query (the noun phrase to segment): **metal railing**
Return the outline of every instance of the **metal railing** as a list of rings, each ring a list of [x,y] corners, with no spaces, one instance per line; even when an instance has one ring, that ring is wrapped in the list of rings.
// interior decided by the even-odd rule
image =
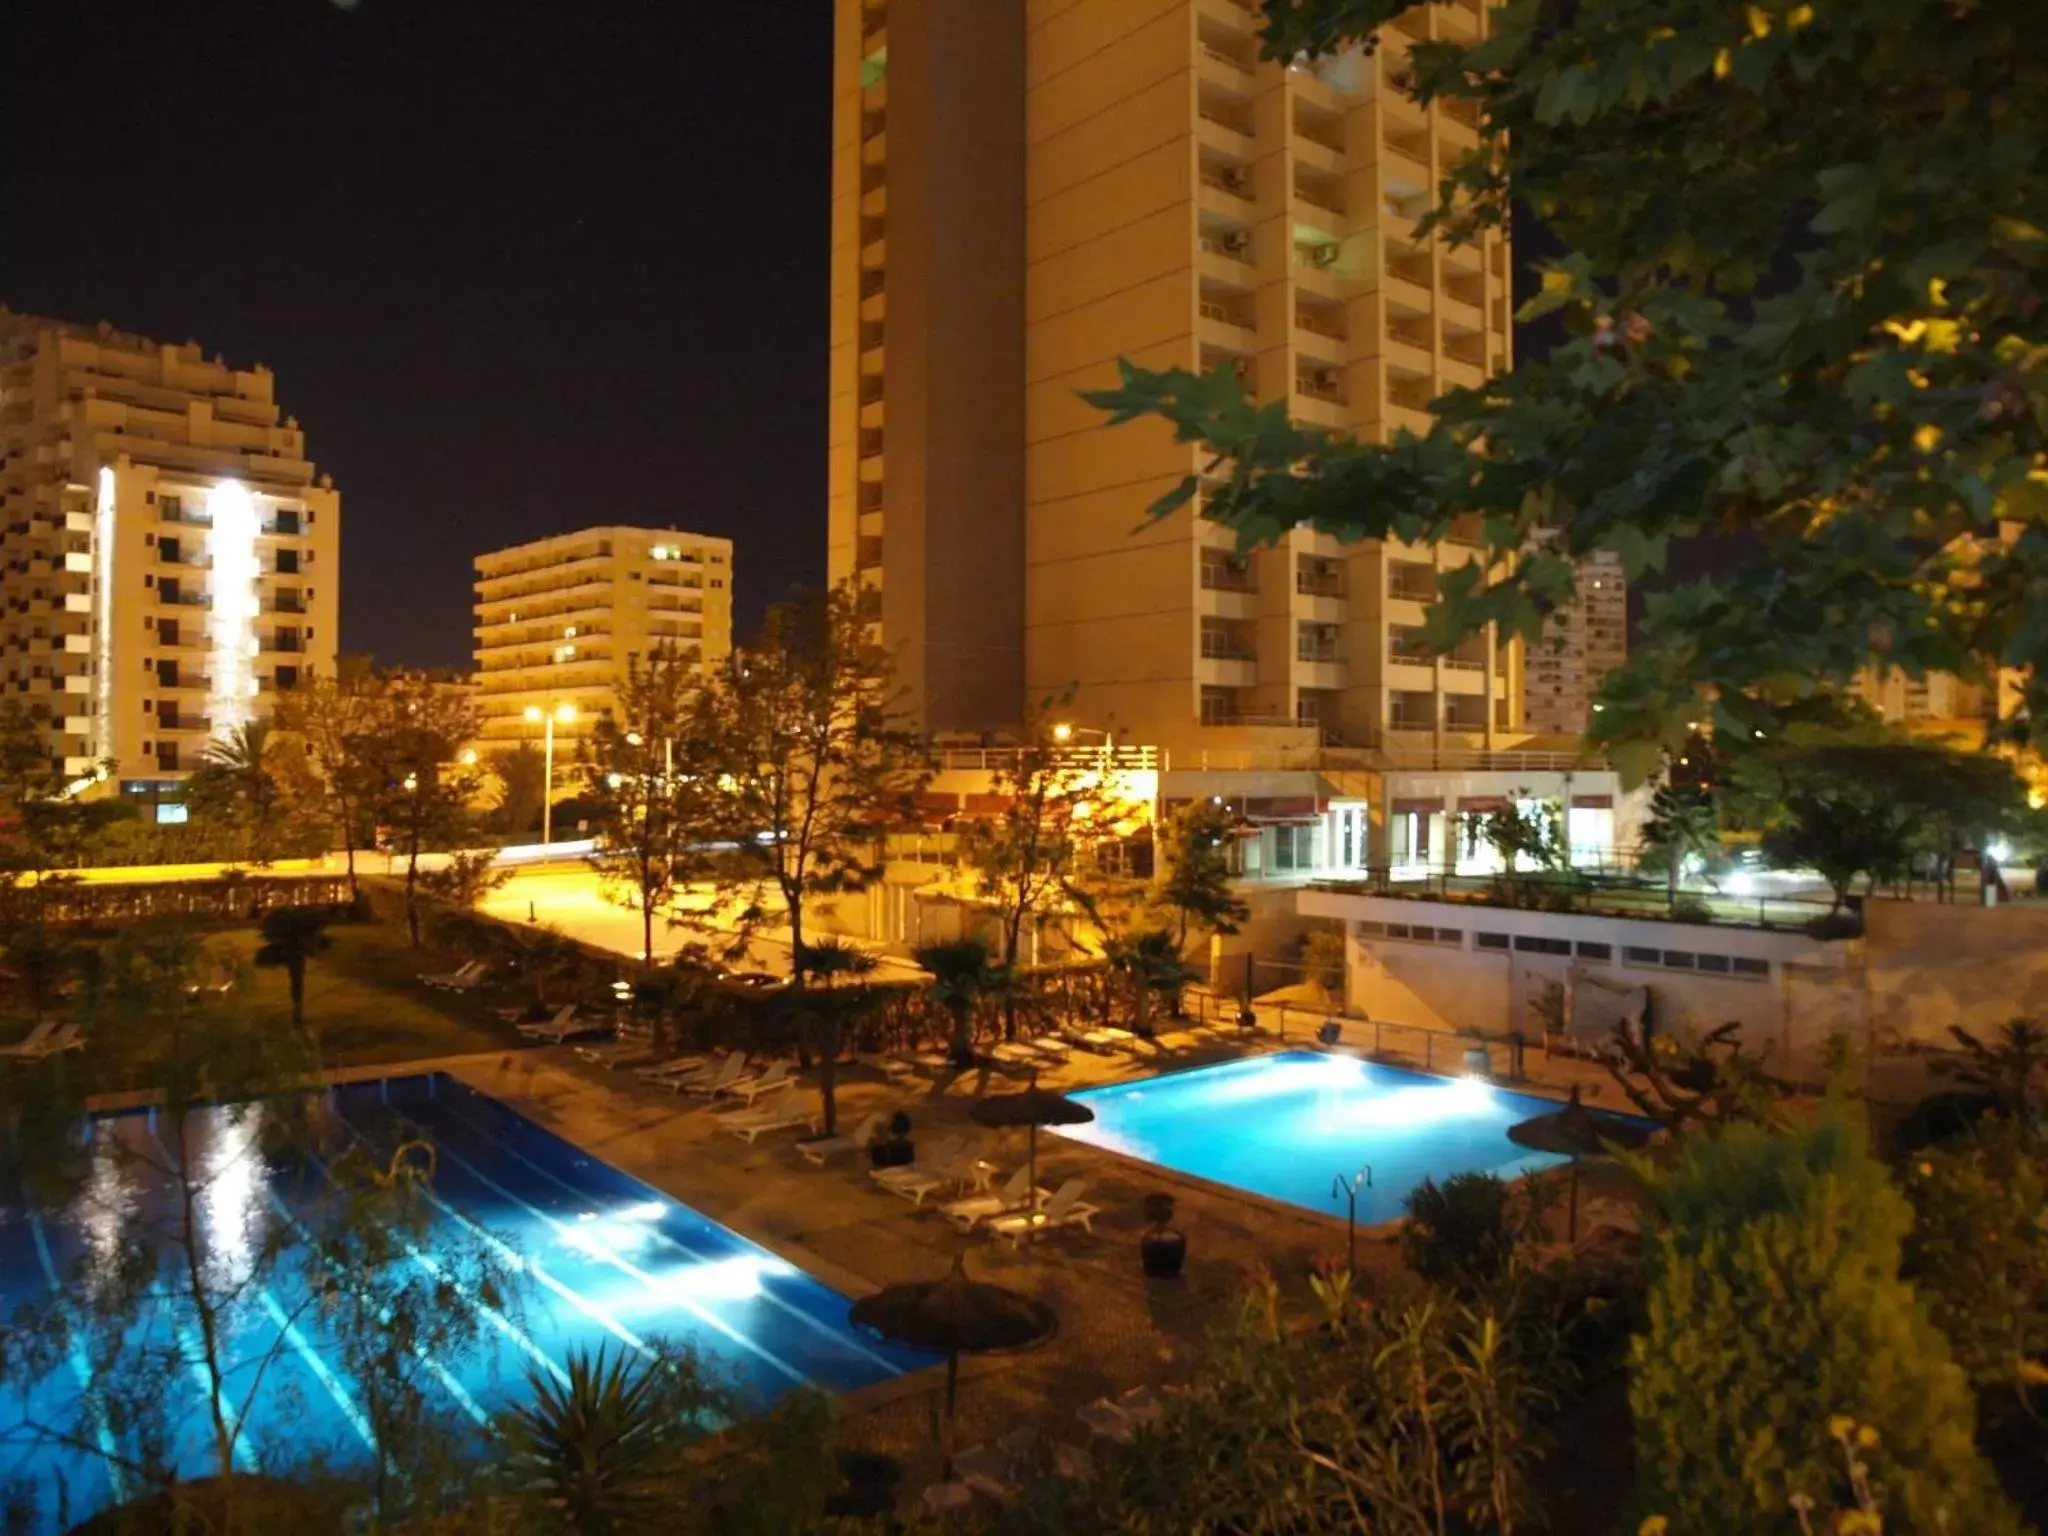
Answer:
[[[1163,754],[1153,745],[1081,744],[1051,750],[1053,760],[1070,769],[1096,769],[1106,762],[1116,770],[1155,770],[1161,766]],[[993,771],[1015,767],[1025,749],[1015,746],[990,747],[946,747],[934,752],[934,766],[940,771]]]

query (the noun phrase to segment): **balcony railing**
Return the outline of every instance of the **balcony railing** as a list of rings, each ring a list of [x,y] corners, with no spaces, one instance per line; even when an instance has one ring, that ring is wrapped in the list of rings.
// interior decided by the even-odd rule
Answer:
[[[1439,595],[1434,579],[1422,581],[1397,577],[1389,581],[1389,597],[1426,603],[1434,603]]]
[[[209,732],[212,727],[211,719],[201,714],[159,712],[156,718],[156,729],[161,732]]]
[[[1201,633],[1200,654],[1204,659],[1238,661],[1256,661],[1256,649],[1249,641],[1228,632],[1206,630]]]
[[[1239,263],[1250,264],[1252,259],[1247,245],[1234,245],[1221,238],[1205,235],[1200,238],[1200,249],[1206,253]]]
[[[1204,589],[1249,593],[1256,592],[1258,588],[1254,570],[1248,565],[1234,565],[1221,562],[1204,561],[1201,568],[1201,584]]]
[[[1321,597],[1342,597],[1344,593],[1343,577],[1334,572],[1319,572],[1311,570],[1297,570],[1296,575],[1296,590],[1298,594]]]
[[[1342,661],[1343,657],[1340,643],[1334,639],[1323,639],[1301,634],[1297,639],[1297,659],[1302,662],[1317,663],[1334,663]]]
[[[181,606],[206,607],[210,603],[207,594],[181,591],[167,592],[160,588],[155,592],[156,600],[162,603]]]
[[[205,674],[194,672],[180,672],[173,675],[157,674],[154,686],[160,690],[174,690],[205,691],[211,688],[211,677]]]
[[[1342,404],[1344,399],[1342,389],[1336,382],[1305,374],[1297,376],[1295,383],[1297,392],[1311,398],[1330,403]]]

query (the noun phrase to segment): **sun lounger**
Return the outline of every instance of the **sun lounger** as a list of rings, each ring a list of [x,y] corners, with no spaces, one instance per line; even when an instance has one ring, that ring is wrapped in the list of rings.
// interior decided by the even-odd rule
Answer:
[[[762,1095],[795,1086],[792,1063],[785,1060],[770,1062],[766,1069],[752,1077],[739,1077],[714,1090],[714,1096],[728,1096],[739,1099],[750,1107]]]
[[[856,1053],[854,1059],[857,1065],[879,1073],[893,1081],[912,1074],[915,1069],[911,1062],[897,1056],[872,1053]]]
[[[651,1032],[643,1029],[622,1030],[613,1041],[590,1044],[580,1044],[572,1047],[577,1056],[608,1071],[627,1066],[647,1063],[653,1059],[655,1048]]]
[[[1101,1026],[1087,1029],[1070,1029],[1063,1032],[1064,1038],[1071,1043],[1098,1052],[1106,1052],[1129,1049],[1137,1043],[1137,1036],[1129,1031],[1109,1026]]]
[[[874,1138],[885,1121],[882,1114],[876,1113],[868,1116],[851,1132],[799,1142],[797,1149],[809,1162],[822,1166],[827,1159],[842,1152],[856,1151],[867,1146]]]
[[[925,1148],[918,1160],[912,1164],[871,1170],[871,1175],[877,1182],[888,1185],[905,1179],[927,1175],[932,1168],[955,1160],[964,1149],[964,1140],[959,1137],[944,1137]]]
[[[675,1082],[719,1070],[726,1055],[742,1053],[728,1052],[715,1056],[699,1054],[677,1057],[666,1061],[634,1069],[634,1076],[640,1080],[665,1086]]]
[[[1042,1188],[1033,1189],[1029,1182],[1030,1170],[1028,1166],[1018,1170],[1004,1185],[993,1193],[973,1195],[948,1202],[940,1207],[941,1214],[963,1231],[970,1231],[981,1221],[1034,1208],[1049,1199],[1049,1193]]]
[[[557,1045],[574,1035],[597,1033],[604,1026],[595,1020],[578,1020],[577,1007],[573,1002],[561,1008],[552,1019],[542,1023],[519,1025],[518,1031],[523,1037]]]
[[[721,1113],[712,1117],[719,1128],[731,1132],[752,1144],[761,1134],[796,1127],[815,1129],[815,1115],[808,1109],[783,1099],[773,1104],[762,1108]]]
[[[1103,1397],[1085,1405],[1076,1411],[1076,1418],[1089,1432],[1092,1438],[1102,1438],[1128,1445],[1135,1437],[1138,1425],[1120,1406]]]
[[[1003,1064],[1021,1067],[1035,1071],[1047,1065],[1047,1058],[1024,1042],[1020,1041],[1001,1042],[989,1048],[986,1053],[992,1059]]]
[[[1060,1063],[1068,1061],[1071,1056],[1071,1047],[1064,1041],[1052,1035],[1042,1035],[1029,1038],[1020,1043],[1048,1060]]]
[[[487,968],[487,963],[480,960],[473,960],[448,973],[422,974],[419,979],[427,986],[453,990],[462,990],[474,985],[481,977]]]
[[[1015,1246],[1025,1239],[1076,1225],[1092,1234],[1092,1218],[1099,1211],[1079,1198],[1086,1188],[1086,1180],[1072,1179],[1061,1185],[1039,1212],[1019,1212],[992,1218],[986,1224],[986,1230]]]
[[[74,1024],[46,1020],[21,1041],[0,1048],[0,1058],[27,1061],[38,1061],[73,1050],[83,1049],[84,1039]]]
[[[672,1092],[715,1097],[743,1077],[746,1069],[746,1057],[736,1051],[715,1069],[700,1076],[675,1078],[664,1083]]]
[[[1117,1401],[1117,1405],[1133,1422],[1141,1425],[1156,1422],[1164,1415],[1165,1400],[1158,1390],[1148,1385],[1140,1385],[1125,1392]]]
[[[965,1509],[971,1505],[974,1491],[964,1482],[954,1481],[927,1485],[922,1496],[922,1502],[929,1511],[935,1514],[945,1514]]]
[[[974,1491],[1003,1502],[1013,1498],[1019,1493],[1019,1481],[1010,1459],[999,1451],[987,1446],[974,1446],[955,1454],[952,1459],[955,1478]]]

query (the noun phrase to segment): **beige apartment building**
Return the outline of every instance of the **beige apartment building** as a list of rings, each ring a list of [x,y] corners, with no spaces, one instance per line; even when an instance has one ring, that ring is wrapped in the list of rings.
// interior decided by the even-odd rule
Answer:
[[[1598,551],[1578,562],[1576,600],[1554,613],[1537,643],[1527,649],[1524,726],[1534,734],[1551,736],[1582,736],[1591,726],[1597,696],[1608,674],[1626,662],[1628,651],[1627,577],[1619,556],[1610,551]]]
[[[664,648],[711,669],[731,653],[732,541],[668,529],[611,526],[589,528],[479,555],[475,563],[475,680],[483,743],[491,747],[541,741],[543,727],[528,718],[527,711],[554,714],[556,743],[577,741],[618,708],[618,694],[634,665]]]
[[[1474,558],[1471,545],[1344,544],[1310,531],[1241,557],[1229,533],[1190,510],[1148,525],[1143,509],[1202,463],[1157,423],[1113,428],[1077,392],[1115,383],[1117,362],[1237,371],[1257,401],[1282,401],[1297,420],[1380,440],[1400,426],[1423,431],[1430,398],[1509,364],[1509,252],[1499,239],[1456,251],[1418,239],[1415,226],[1445,165],[1477,141],[1473,121],[1445,108],[1420,109],[1394,88],[1413,42],[1483,30],[1480,0],[1417,7],[1385,32],[1378,49],[1290,67],[1258,59],[1258,9],[1237,0],[838,0],[836,36],[830,466],[830,575],[862,586],[931,729],[988,731],[1013,722],[1023,704],[1074,690],[1074,717],[1120,738],[1183,747],[1257,738],[1244,727],[1311,727],[1323,742],[1370,747],[1493,747],[1523,727],[1521,648],[1482,637],[1443,657],[1422,646],[1419,630],[1439,572]]]
[[[0,310],[0,693],[48,710],[52,759],[81,786],[105,771],[108,784],[137,791],[168,785],[189,772],[208,742],[267,712],[270,697],[314,671],[332,669],[338,633],[340,512],[330,476],[317,475],[297,419],[282,416],[267,368],[236,369],[193,342],[171,345],[115,330]]]

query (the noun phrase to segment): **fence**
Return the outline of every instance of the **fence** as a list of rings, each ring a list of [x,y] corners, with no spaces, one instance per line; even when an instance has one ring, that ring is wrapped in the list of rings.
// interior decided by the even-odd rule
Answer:
[[[1830,900],[1808,897],[1671,890],[1666,885],[1641,882],[1620,872],[1620,866],[1574,870],[1568,873],[1522,872],[1514,874],[1464,875],[1438,870],[1403,869],[1399,874],[1384,866],[1369,870],[1360,879],[1313,881],[1312,888],[1338,893],[1426,901],[1440,901],[1560,913],[1691,923],[1757,927],[1770,930],[1805,930],[1836,912]],[[1861,904],[1853,899],[1840,916],[1852,930]]]
[[[348,881],[344,875],[228,877],[210,880],[114,883],[50,877],[32,886],[17,887],[12,899],[33,905],[33,920],[60,926],[100,926],[171,917],[233,923],[256,921],[267,911],[285,907],[317,907],[337,914],[350,905]]]
[[[1336,1002],[1325,1006],[1308,1002],[1260,1001],[1251,1008],[1258,1028],[1269,1030],[1282,1046],[1337,1045],[1357,1050],[1374,1060],[1417,1067],[1426,1072],[1475,1073],[1514,1081],[1524,1078],[1524,1039],[1469,1031],[1454,1032],[1355,1014]],[[1201,988],[1188,993],[1196,1023],[1206,1026],[1242,1022],[1245,1004],[1238,995]]]

